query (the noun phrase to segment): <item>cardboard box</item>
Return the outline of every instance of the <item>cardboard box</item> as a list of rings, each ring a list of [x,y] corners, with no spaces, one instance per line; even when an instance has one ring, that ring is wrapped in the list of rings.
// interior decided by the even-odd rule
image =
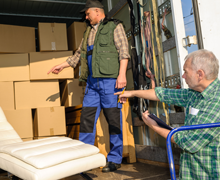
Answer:
[[[22,138],[23,143],[24,142],[28,141],[32,141],[33,140],[33,136],[32,138]]]
[[[27,52],[26,54],[0,54],[0,81],[28,81],[29,79],[29,60]]]
[[[33,136],[33,122],[31,109],[24,109],[20,110],[5,110],[4,112],[6,117],[8,121],[21,138],[32,138]]]
[[[86,23],[82,22],[73,22],[68,28],[67,32],[68,40],[68,44],[69,50],[73,50],[73,51],[77,50],[82,40],[84,33],[86,29],[87,28]]]
[[[36,51],[35,34],[35,28],[33,27],[16,26],[12,25],[8,25],[0,24],[0,40],[1,38],[0,45],[0,53],[21,53],[34,52]]]
[[[32,138],[35,140],[48,138],[55,137],[66,137],[65,133],[64,135],[60,135],[52,136],[48,136],[36,137]]]
[[[35,137],[44,136],[48,136],[61,135],[66,134],[65,112],[65,109],[62,105],[62,107],[51,107],[41,108],[37,108],[35,113],[34,116],[34,135]]]
[[[14,96],[14,87],[13,82],[0,82],[0,107],[4,110],[13,110],[15,109]]]
[[[62,50],[64,51],[68,50],[67,39],[67,33],[66,24],[64,23],[38,23],[39,44],[40,50],[41,51],[58,51]]]
[[[29,81],[19,82],[15,82],[15,105],[16,109],[23,109],[32,108],[45,107],[60,106],[60,100],[59,85],[58,80],[49,80],[47,81]]]
[[[70,80],[66,80],[60,84],[61,100],[61,105],[66,107],[75,106],[82,104],[84,96],[85,89],[86,85],[86,83],[81,82],[77,79],[74,79]]]
[[[63,69],[59,74],[52,74],[54,73],[47,74],[47,73],[50,69],[56,65],[60,64],[64,62],[65,62],[68,57],[73,55],[72,51],[66,51],[62,52],[37,52],[29,53],[30,57],[30,80],[36,80],[55,79],[69,79],[67,78],[73,79],[74,77],[74,69],[70,67],[68,68]]]

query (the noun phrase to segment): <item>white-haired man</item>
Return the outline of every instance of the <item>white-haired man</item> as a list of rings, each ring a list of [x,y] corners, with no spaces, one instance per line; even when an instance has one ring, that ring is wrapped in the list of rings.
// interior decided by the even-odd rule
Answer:
[[[220,82],[218,78],[219,64],[218,60],[212,52],[207,50],[198,50],[187,55],[185,59],[185,63],[183,68],[184,72],[182,76],[185,80],[189,87],[188,89],[168,89],[159,87],[150,90],[134,91],[125,91],[124,94],[117,93],[114,95],[119,95],[121,102],[125,102],[127,97],[134,97],[134,96],[147,99],[164,102],[168,104],[173,104],[184,107],[186,108],[185,125],[193,125],[220,122]],[[171,139],[172,142],[177,144],[183,151],[181,154],[180,163],[180,169],[179,173],[180,179],[188,180],[203,179],[219,179],[220,175],[220,128],[213,128],[209,129],[202,129],[178,132],[173,135]],[[167,136],[170,131],[166,129],[159,127],[155,121],[148,117],[149,113],[147,110],[142,117],[145,123],[156,132],[165,138],[167,138]]]

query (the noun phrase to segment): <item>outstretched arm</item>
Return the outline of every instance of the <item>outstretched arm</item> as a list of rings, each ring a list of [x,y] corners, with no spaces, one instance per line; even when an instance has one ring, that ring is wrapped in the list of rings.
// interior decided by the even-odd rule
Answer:
[[[113,95],[119,95],[120,103],[125,103],[127,100],[127,98],[134,97],[142,98],[156,101],[159,101],[159,98],[157,97],[154,89],[151,89],[147,90],[138,90],[128,91],[124,91],[123,95],[122,92],[118,92]]]

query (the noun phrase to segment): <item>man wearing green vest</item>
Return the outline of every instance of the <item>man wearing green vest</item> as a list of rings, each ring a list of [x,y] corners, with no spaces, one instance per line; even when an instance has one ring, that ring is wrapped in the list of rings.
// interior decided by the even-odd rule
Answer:
[[[105,17],[103,6],[98,0],[87,0],[85,7],[81,12],[85,12],[86,18],[90,23],[85,31],[83,39],[79,48],[72,57],[70,57],[63,63],[52,68],[48,73],[51,72],[57,74],[65,68],[70,66],[75,68],[80,59],[81,65],[81,71],[80,80],[87,82],[81,115],[80,132],[79,139],[85,143],[94,145],[96,130],[96,123],[100,113],[101,109],[103,109],[104,114],[109,125],[110,141],[110,151],[107,157],[107,164],[102,170],[102,172],[107,172],[114,171],[121,167],[123,146],[122,133],[122,111],[121,113],[122,104],[118,102],[118,98],[113,94],[122,90],[126,85],[126,73],[129,56],[127,39],[125,33],[122,23],[118,20],[110,20]]]

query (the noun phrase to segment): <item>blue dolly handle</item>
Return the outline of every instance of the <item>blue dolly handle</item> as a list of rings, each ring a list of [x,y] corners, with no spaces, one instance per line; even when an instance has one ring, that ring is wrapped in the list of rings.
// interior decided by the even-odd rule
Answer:
[[[211,123],[209,124],[203,124],[187,126],[183,126],[181,127],[175,128],[172,130],[170,132],[167,137],[166,141],[167,149],[168,158],[170,171],[171,176],[171,180],[176,180],[176,178],[174,162],[172,151],[171,144],[171,138],[173,135],[175,133],[179,131],[192,130],[196,129],[211,128],[220,127],[220,123]]]

